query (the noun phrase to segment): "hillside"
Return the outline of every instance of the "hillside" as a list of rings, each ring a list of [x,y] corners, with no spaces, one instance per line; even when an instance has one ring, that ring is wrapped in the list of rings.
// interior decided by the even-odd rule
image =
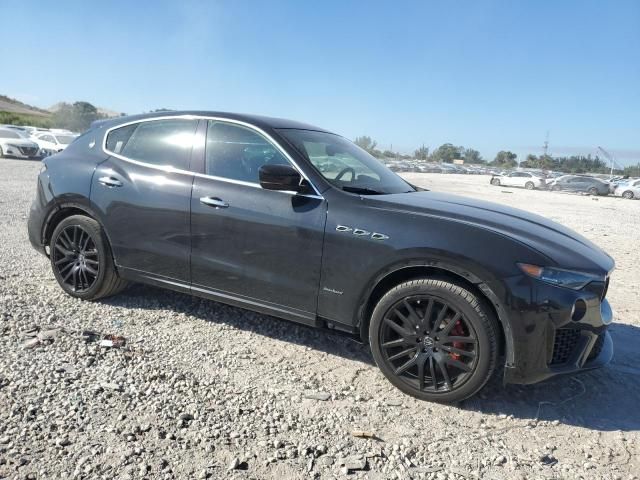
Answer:
[[[115,117],[119,117],[122,113],[108,109],[96,106],[99,115],[103,117],[111,118]],[[51,113],[55,112],[63,106],[65,102],[59,102],[46,109]]]
[[[7,112],[22,115],[30,115],[40,117],[49,117],[52,112],[31,106],[12,98],[0,94],[0,112]]]

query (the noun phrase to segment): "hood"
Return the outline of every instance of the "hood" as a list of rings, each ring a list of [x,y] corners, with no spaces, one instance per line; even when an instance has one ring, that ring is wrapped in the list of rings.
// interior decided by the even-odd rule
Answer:
[[[559,268],[572,269],[602,275],[611,271],[615,264],[612,258],[592,242],[572,230],[544,217],[514,208],[490,202],[455,195],[426,191],[366,197],[378,208],[394,210],[425,216],[434,216],[477,226],[517,240],[544,255]]]

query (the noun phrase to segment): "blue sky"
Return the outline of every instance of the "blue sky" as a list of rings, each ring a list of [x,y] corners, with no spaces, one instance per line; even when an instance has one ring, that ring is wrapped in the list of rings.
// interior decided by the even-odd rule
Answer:
[[[476,148],[489,160],[501,149],[510,149],[521,155],[539,152],[549,130],[551,154],[594,153],[598,144],[608,149],[624,164],[640,162],[640,1],[525,1],[385,2],[339,0],[308,1],[172,1],[46,2],[0,0],[0,66],[0,93],[43,107],[62,101],[86,100],[106,108],[131,113],[160,108],[225,110],[288,117],[323,126],[351,138],[364,134],[372,136],[383,147],[409,152],[423,144],[433,148],[445,142]]]

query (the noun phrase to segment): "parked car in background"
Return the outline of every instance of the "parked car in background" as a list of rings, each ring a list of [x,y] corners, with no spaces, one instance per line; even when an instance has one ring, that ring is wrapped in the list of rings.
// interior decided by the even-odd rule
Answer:
[[[49,154],[57,153],[62,151],[78,136],[74,134],[64,134],[49,132],[42,132],[44,133],[39,133],[31,138],[44,150]]]
[[[619,196],[628,199],[640,199],[640,179],[635,179],[623,183],[619,183],[615,188],[613,192],[614,196]]]
[[[42,157],[42,152],[38,144],[29,138],[19,130],[1,127],[0,130],[0,157],[11,157],[21,159],[38,159]]]
[[[490,184],[498,186],[506,186],[523,187],[529,190],[546,188],[546,184],[545,179],[531,172],[515,171],[504,175],[494,175],[491,177]]]
[[[615,177],[609,181],[609,191],[612,195],[614,193],[618,186],[632,182],[634,182],[639,179],[635,179],[627,177]]]
[[[549,184],[549,188],[554,191],[565,191],[581,193],[587,193],[591,195],[608,195],[609,191],[609,183],[594,177],[576,175],[565,175],[554,180]]]

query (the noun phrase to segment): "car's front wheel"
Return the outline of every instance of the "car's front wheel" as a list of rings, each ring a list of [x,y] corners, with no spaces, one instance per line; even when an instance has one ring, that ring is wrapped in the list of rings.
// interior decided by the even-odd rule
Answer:
[[[107,238],[100,224],[92,218],[81,215],[73,215],[62,220],[55,228],[51,237],[50,246],[50,259],[53,272],[57,281],[64,291],[72,296],[87,300],[93,300],[116,294],[125,286],[126,282],[118,277]]]
[[[621,195],[626,199],[633,199],[634,197],[634,195],[632,191],[626,191]]]
[[[498,355],[498,325],[494,316],[473,293],[459,285],[446,280],[428,279],[419,279],[400,284],[385,294],[374,309],[370,325],[369,340],[374,359],[386,378],[403,392],[420,399],[439,402],[459,402],[477,393],[490,378],[496,366]]]

